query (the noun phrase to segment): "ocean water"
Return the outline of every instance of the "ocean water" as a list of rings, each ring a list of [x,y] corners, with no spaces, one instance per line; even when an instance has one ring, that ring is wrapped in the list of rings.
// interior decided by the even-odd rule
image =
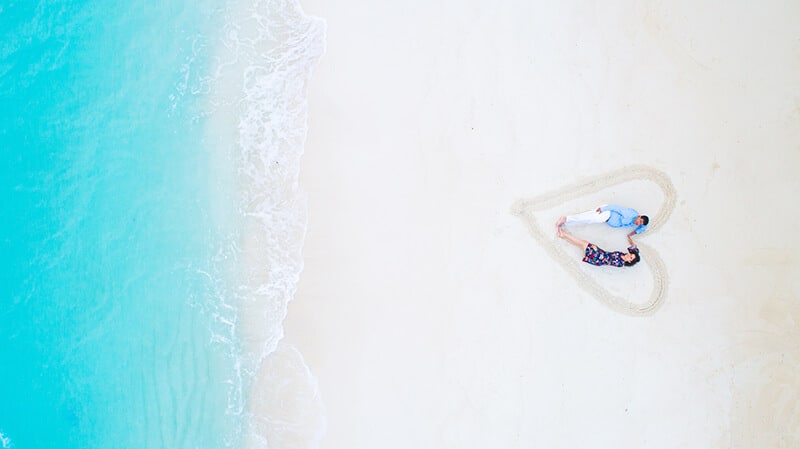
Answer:
[[[165,0],[161,2],[64,0],[0,1],[0,191],[0,249],[3,255],[0,276],[0,448],[163,448],[314,447],[324,431],[324,411],[313,378],[296,350],[282,344],[282,321],[302,270],[302,246],[305,233],[305,203],[297,183],[307,126],[305,90],[312,70],[324,51],[324,21],[305,15],[296,1]]]

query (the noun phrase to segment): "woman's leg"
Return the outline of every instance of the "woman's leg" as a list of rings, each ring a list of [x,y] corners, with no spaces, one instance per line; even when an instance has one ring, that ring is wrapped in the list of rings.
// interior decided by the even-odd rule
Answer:
[[[558,230],[558,236],[566,240],[585,251],[587,246],[590,244],[587,240],[579,239],[569,234],[560,227]]]

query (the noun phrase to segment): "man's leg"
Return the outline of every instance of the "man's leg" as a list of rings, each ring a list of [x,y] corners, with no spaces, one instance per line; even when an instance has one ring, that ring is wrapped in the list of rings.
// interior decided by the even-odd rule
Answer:
[[[564,223],[567,224],[590,224],[603,223],[607,221],[610,217],[611,213],[607,211],[597,213],[596,209],[573,215],[566,216]]]

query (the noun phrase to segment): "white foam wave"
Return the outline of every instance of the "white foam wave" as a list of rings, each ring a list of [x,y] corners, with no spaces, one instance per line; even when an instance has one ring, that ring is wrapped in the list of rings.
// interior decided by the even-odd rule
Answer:
[[[12,447],[12,443],[10,438],[6,436],[5,436],[3,432],[0,432],[0,447],[3,449],[11,449]]]
[[[264,411],[251,398],[259,394],[258,404],[264,404],[263,391],[269,396],[277,391],[269,383],[286,381],[265,375],[264,366],[274,359],[283,335],[283,323],[289,301],[293,298],[303,266],[302,250],[307,224],[305,197],[298,189],[299,169],[307,132],[307,111],[306,88],[312,69],[324,51],[325,22],[305,15],[297,0],[243,0],[230,2],[226,10],[226,25],[219,48],[223,48],[208,84],[219,134],[229,134],[229,139],[219,139],[224,150],[234,148],[228,157],[235,167],[238,199],[238,220],[231,237],[218,252],[215,273],[209,274],[217,302],[212,312],[215,322],[213,341],[230,349],[236,378],[231,380],[228,413],[244,418],[242,437],[249,447],[268,448],[278,428],[260,425],[265,418]],[[312,442],[298,447],[315,447],[324,426],[324,417],[304,420],[319,427],[303,427]],[[295,375],[298,371],[286,372],[297,382],[306,383],[303,392],[317,389],[306,366],[304,376]],[[320,406],[302,408],[302,413],[322,413]],[[293,360],[305,366],[298,352]],[[278,412],[273,408],[268,411],[273,416]]]
[[[260,368],[259,373],[248,394],[249,409],[245,446],[249,448],[313,448],[318,446],[326,429],[326,419],[316,380],[311,373],[299,351],[291,345],[280,343],[274,352],[267,357]]]

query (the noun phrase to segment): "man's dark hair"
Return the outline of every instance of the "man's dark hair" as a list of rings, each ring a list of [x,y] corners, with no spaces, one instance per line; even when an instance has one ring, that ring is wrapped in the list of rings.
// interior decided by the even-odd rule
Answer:
[[[634,255],[634,259],[629,262],[623,262],[625,266],[632,266],[639,262],[641,259],[639,254],[638,251],[636,252],[632,252],[630,253]]]
[[[640,217],[641,217],[643,224],[644,225],[648,225],[649,221],[649,217],[645,215],[641,215]]]

